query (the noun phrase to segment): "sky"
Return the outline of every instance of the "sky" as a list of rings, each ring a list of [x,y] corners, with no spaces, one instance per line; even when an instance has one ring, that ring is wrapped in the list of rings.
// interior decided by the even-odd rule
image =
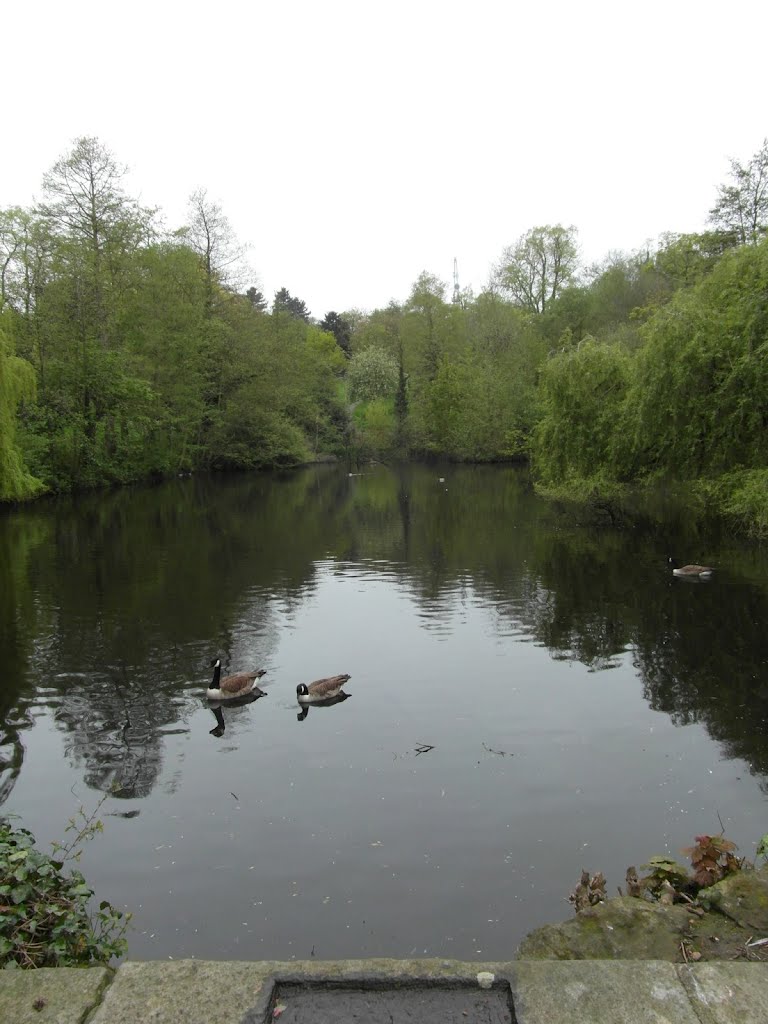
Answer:
[[[701,230],[734,158],[746,163],[768,135],[768,90],[764,54],[768,30],[768,4],[761,0],[645,0],[644,4],[597,0],[548,0],[524,5],[514,0],[392,0],[379,4],[341,0],[218,1],[134,0],[130,3],[40,0],[6,5],[2,15],[4,107],[0,149],[0,207],[29,206],[40,193],[41,176],[83,136],[96,136],[129,171],[124,187],[146,205],[159,207],[169,229],[186,223],[188,196],[200,186],[219,204],[248,253],[249,278],[269,299],[284,286],[320,319],[330,310],[373,309],[404,300],[423,269],[452,285],[455,259],[461,287],[482,290],[504,249],[537,224],[576,225],[583,263],[590,265],[616,250],[635,251],[664,233]]]

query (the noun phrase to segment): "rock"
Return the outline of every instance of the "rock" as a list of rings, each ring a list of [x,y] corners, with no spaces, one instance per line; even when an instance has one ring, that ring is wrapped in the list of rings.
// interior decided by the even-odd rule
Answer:
[[[686,957],[695,961],[700,953],[705,960],[744,958],[748,938],[768,937],[768,867],[758,870],[743,870],[700,892],[698,901],[704,909],[691,914],[684,904],[665,905],[627,896],[612,899],[598,906],[587,909],[561,924],[547,925],[532,932],[523,940],[516,954],[517,959],[551,960],[614,959],[654,959],[676,961],[684,959],[680,944],[685,942]]]
[[[760,937],[768,937],[768,866],[755,871],[745,870],[729,876],[698,894],[699,903],[707,909],[716,911],[724,915],[741,927]]]
[[[642,899],[625,896],[611,899],[595,907],[585,910],[572,919],[559,924],[543,926],[529,934],[522,942],[517,953],[517,959],[642,959],[680,960],[680,943],[690,935],[691,915],[681,906],[666,906],[650,903]]]

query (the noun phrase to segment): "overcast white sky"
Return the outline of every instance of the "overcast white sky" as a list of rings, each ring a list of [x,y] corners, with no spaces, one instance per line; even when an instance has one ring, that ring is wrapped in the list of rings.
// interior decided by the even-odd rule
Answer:
[[[746,162],[768,134],[767,3],[763,0],[558,1],[531,3],[437,0],[236,2],[43,0],[7,3],[0,21],[4,96],[0,149],[0,206],[31,204],[43,174],[82,135],[96,135],[130,171],[126,187],[146,204],[160,206],[170,228],[184,223],[188,194],[201,185],[221,204],[241,241],[249,243],[254,277],[269,299],[283,285],[321,318],[329,309],[373,308],[404,299],[423,268],[451,283],[456,256],[461,285],[481,289],[503,248],[533,225],[576,224],[585,262],[602,259],[609,250],[637,248],[662,232],[701,229],[732,156]]]

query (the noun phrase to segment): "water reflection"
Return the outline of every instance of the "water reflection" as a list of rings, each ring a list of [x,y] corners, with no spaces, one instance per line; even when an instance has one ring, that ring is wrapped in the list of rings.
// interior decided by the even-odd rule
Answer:
[[[210,651],[221,650],[228,664],[271,664],[275,650],[300,614],[317,600],[318,584],[330,574],[366,592],[385,581],[409,603],[424,633],[448,643],[479,608],[486,611],[490,658],[493,644],[511,638],[544,646],[552,658],[583,664],[596,673],[617,667],[629,653],[649,704],[679,723],[702,722],[730,756],[744,757],[760,775],[768,773],[767,593],[751,550],[702,533],[695,546],[706,559],[730,568],[706,587],[690,588],[667,575],[666,551],[691,549],[694,541],[672,522],[659,529],[617,531],[576,525],[532,493],[523,472],[500,467],[451,467],[444,471],[410,466],[351,475],[332,466],[285,474],[182,480],[160,486],[32,505],[0,517],[0,649],[4,665],[14,665],[0,689],[0,800],[7,799],[22,766],[24,734],[42,707],[48,709],[64,739],[65,756],[79,768],[88,786],[126,798],[146,798],[162,775],[164,738],[174,730],[188,733],[188,717],[206,678]],[[387,622],[370,621],[370,644],[378,643]]]
[[[0,516],[0,664],[13,668],[0,679],[0,802],[7,801],[24,767],[26,741],[41,719],[51,724],[63,755],[89,787],[125,800],[147,801],[158,790],[181,800],[182,779],[195,768],[180,761],[204,730],[219,738],[235,722],[252,731],[276,761],[285,756],[289,771],[298,752],[323,764],[314,747],[349,728],[367,750],[379,750],[382,701],[389,700],[399,747],[412,749],[423,736],[409,734],[409,701],[429,691],[436,738],[449,723],[470,733],[500,658],[516,658],[503,692],[495,693],[498,722],[514,732],[525,645],[541,648],[553,662],[586,667],[597,678],[621,679],[628,665],[646,705],[679,726],[699,723],[719,744],[724,758],[743,758],[768,793],[768,563],[766,554],[671,519],[629,529],[579,524],[532,494],[523,472],[503,467],[452,467],[443,471],[412,466],[351,475],[333,466],[285,474],[185,479],[158,486],[35,505]],[[320,657],[361,677],[361,695],[345,713],[327,714],[347,693],[312,706],[322,710],[305,731],[287,727],[295,713],[295,683]],[[274,694],[257,712],[229,702],[198,719],[213,651],[229,666],[269,665]],[[672,577],[666,562],[668,550],[691,551],[720,567],[710,585],[692,587]],[[520,736],[473,735],[475,749],[520,751]],[[434,764],[452,745],[441,738],[437,750],[418,764]],[[548,707],[534,723],[546,735],[551,726]],[[212,755],[227,750],[224,744],[206,743]],[[505,769],[516,757],[490,759]],[[444,665],[435,646],[453,653]],[[438,701],[446,681],[453,698]],[[168,771],[169,748],[178,759]]]
[[[315,701],[310,704],[304,704],[297,716],[297,720],[300,722],[304,721],[308,716],[310,708],[325,708],[332,707],[347,700],[352,695],[342,691],[335,696]]]
[[[215,727],[210,730],[210,734],[216,737],[220,737],[224,734],[226,727],[225,723],[224,708],[226,708],[229,715],[234,709],[241,708],[253,703],[262,697],[267,695],[261,690],[253,691],[235,698],[231,698],[224,701],[207,701],[207,706],[212,712],[217,723]]]
[[[78,785],[114,795],[103,806],[110,820],[87,868],[97,890],[138,912],[132,956],[308,956],[316,927],[326,955],[411,955],[417,941],[419,955],[508,956],[522,930],[563,915],[563,898],[582,866],[604,870],[615,853],[622,878],[628,862],[690,843],[694,829],[719,828],[715,811],[757,837],[764,831],[764,797],[749,772],[768,790],[768,555],[676,520],[625,530],[581,524],[533,495],[524,473],[505,467],[373,469],[353,478],[335,466],[290,473],[181,480],[161,486],[38,504],[0,516],[0,663],[9,669],[0,679],[0,795],[38,831],[53,830],[74,799],[95,803]],[[216,706],[204,702],[214,653],[235,669],[269,664],[269,699]],[[352,672],[356,700],[338,711],[347,694],[297,711],[296,682],[313,678],[318,665]],[[668,572],[667,551],[690,551],[719,569],[708,586],[688,586]],[[196,898],[212,871],[221,873],[215,915]],[[229,795],[232,778],[259,781],[240,793]]]

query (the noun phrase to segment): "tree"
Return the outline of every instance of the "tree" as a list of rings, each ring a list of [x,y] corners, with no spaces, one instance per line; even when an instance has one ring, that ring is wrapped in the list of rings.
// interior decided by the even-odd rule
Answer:
[[[23,244],[24,227],[23,227],[25,215],[20,208],[10,208],[6,210],[0,210],[0,314],[7,303],[11,302],[15,264],[19,261]]]
[[[351,399],[369,401],[381,398],[388,398],[393,395],[398,384],[399,368],[397,361],[385,350],[375,346],[371,346],[354,355],[350,361],[347,377]]]
[[[55,237],[61,241],[63,259],[70,265],[77,308],[77,316],[84,336],[96,335],[105,348],[110,342],[110,319],[120,287],[122,258],[147,240],[150,233],[153,211],[141,209],[135,201],[127,197],[121,184],[127,169],[116,162],[111,152],[94,137],[80,137],[75,143],[71,153],[59,159],[44,177],[42,187],[44,200],[37,209]]]
[[[398,367],[398,381],[394,404],[394,409],[397,423],[398,435],[398,439],[401,445],[405,443],[405,427],[408,415],[409,405],[407,385],[407,378],[404,369],[402,347],[399,352]]]
[[[247,251],[247,247],[238,241],[228,219],[219,204],[209,199],[206,188],[199,188],[191,194],[188,204],[189,223],[180,233],[181,238],[190,246],[200,259],[206,278],[210,306],[212,302],[216,285],[234,285],[235,270]]]
[[[276,292],[273,304],[273,312],[284,312],[297,319],[301,319],[307,324],[310,320],[310,313],[306,306],[305,302],[291,295],[287,289],[283,287]]]
[[[561,351],[545,361],[541,367],[539,388],[540,418],[533,433],[532,454],[537,476],[547,485],[561,484],[569,480],[587,481],[605,475],[618,480],[627,474],[629,432],[626,427],[626,398],[632,375],[632,358],[623,346],[600,343],[588,336],[576,347]]]
[[[102,257],[109,237],[119,227],[131,221],[130,214],[138,211],[138,205],[126,196],[121,183],[128,169],[116,162],[113,154],[94,137],[82,137],[77,139],[71,152],[57,161],[43,179],[42,188],[46,201],[40,204],[40,211],[57,229],[60,234],[79,240],[89,247],[96,262]]]
[[[516,304],[533,312],[543,314],[551,302],[555,300],[565,286],[571,282],[578,264],[577,234],[575,226],[566,228],[559,224],[535,227],[519,238],[515,245],[505,248],[495,271],[495,279],[499,288],[511,297]]]
[[[321,329],[330,332],[335,338],[338,345],[348,357],[351,353],[351,342],[352,326],[344,317],[333,311],[329,311],[320,324]]]
[[[428,380],[435,379],[440,361],[451,346],[455,313],[461,313],[460,307],[445,304],[446,283],[436,276],[426,271],[422,271],[413,285],[405,308],[406,312],[400,332],[400,343],[404,343],[406,355],[413,355],[412,364],[415,362]]]
[[[15,356],[10,342],[0,330],[0,500],[19,500],[30,496],[40,489],[40,483],[31,476],[27,470],[16,442],[16,410],[21,401],[34,397],[35,378],[32,366],[26,361]]]
[[[267,302],[262,292],[254,286],[252,286],[246,291],[245,296],[251,304],[252,308],[258,312],[265,312],[267,308]]]
[[[765,138],[760,149],[745,166],[733,158],[731,162],[731,183],[718,186],[718,199],[710,214],[710,220],[718,229],[731,235],[737,244],[754,244],[768,232],[768,138]]]

